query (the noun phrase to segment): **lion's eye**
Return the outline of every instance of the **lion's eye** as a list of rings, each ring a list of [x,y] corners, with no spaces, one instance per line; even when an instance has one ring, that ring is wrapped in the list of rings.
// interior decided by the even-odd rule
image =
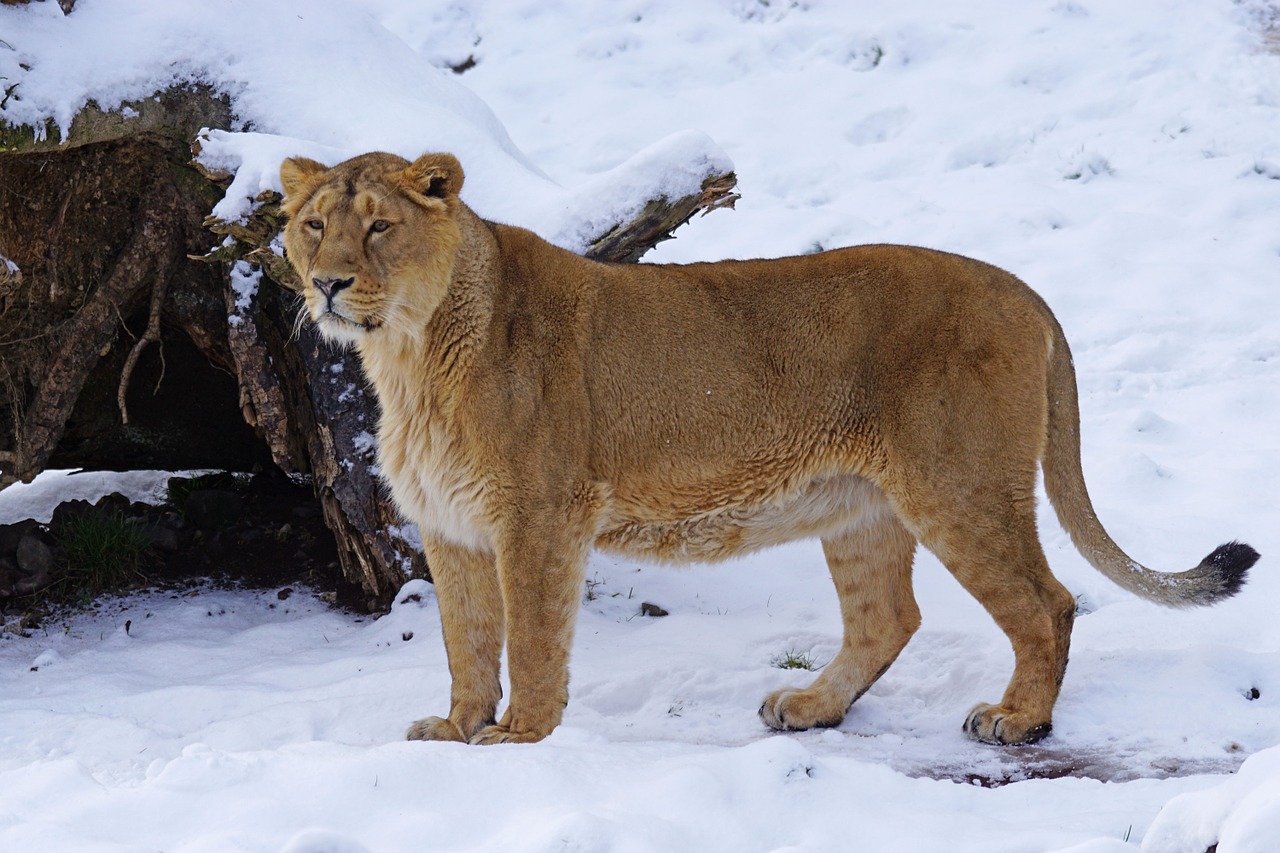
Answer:
[[[309,228],[315,231],[319,231],[323,230],[323,222],[318,219],[309,219],[306,223]]]
[[[379,219],[373,222],[370,227],[370,231],[374,233],[381,233],[386,231],[390,227],[390,223],[388,221]]]

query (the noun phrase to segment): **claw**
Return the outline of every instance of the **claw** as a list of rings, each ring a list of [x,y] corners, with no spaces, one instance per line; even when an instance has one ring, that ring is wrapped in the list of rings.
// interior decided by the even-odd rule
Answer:
[[[1015,746],[1026,745],[1038,742],[1051,733],[1052,725],[1047,722],[1032,726],[1020,737],[1010,734],[1009,729],[1012,723],[1015,732],[1018,726],[1011,722],[1009,714],[1001,712],[998,706],[984,705],[975,706],[961,728],[972,738],[980,742],[1006,746]]]

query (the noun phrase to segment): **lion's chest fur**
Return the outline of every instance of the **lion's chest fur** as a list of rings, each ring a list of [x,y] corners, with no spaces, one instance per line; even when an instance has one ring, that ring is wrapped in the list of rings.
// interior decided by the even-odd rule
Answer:
[[[486,478],[464,448],[456,430],[442,411],[430,377],[422,375],[425,360],[422,353],[366,345],[361,349],[362,360],[378,394],[382,414],[379,425],[378,460],[382,474],[402,515],[419,526],[422,533],[477,550],[491,550],[493,546],[482,508],[482,489]]]
[[[471,548],[488,551],[492,546],[481,511],[479,479],[457,447],[457,443],[439,423],[433,423],[428,412],[423,412],[424,417],[411,420],[401,419],[389,424],[385,417],[380,433],[379,460],[383,475],[402,513],[425,533]]]

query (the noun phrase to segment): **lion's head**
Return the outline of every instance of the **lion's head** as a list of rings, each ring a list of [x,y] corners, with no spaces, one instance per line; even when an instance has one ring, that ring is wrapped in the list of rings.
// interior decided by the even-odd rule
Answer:
[[[285,159],[280,170],[286,196],[281,208],[290,219],[284,231],[285,252],[301,278],[307,311],[327,339],[354,344],[386,328],[414,336],[424,327],[446,292],[460,238],[456,217],[464,174],[456,158],[448,154],[425,154],[413,163],[387,153],[369,153],[330,167],[305,158]]]

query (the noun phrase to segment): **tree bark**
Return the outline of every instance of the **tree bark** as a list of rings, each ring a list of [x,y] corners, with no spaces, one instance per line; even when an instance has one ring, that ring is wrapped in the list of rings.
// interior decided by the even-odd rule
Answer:
[[[231,363],[224,326],[220,281],[213,271],[186,258],[193,249],[209,245],[200,223],[210,202],[194,173],[185,183],[179,178],[182,148],[166,139],[147,135],[52,152],[42,151],[0,155],[0,254],[8,259],[0,289],[0,421],[0,486],[34,477],[48,465],[126,467],[159,455],[168,466],[217,465],[254,458],[252,433],[239,418],[218,417]],[[127,426],[119,422],[121,385],[133,416]],[[170,363],[171,380],[154,393],[164,359]],[[148,329],[157,341],[143,352],[138,343]]]

